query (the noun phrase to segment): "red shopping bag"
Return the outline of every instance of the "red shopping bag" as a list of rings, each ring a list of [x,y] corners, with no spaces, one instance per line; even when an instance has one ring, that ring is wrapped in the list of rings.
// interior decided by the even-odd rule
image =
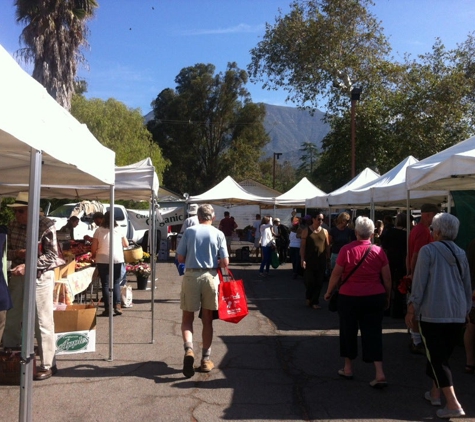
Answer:
[[[248,311],[247,300],[242,280],[235,280],[230,270],[226,268],[225,271],[224,278],[221,269],[218,270],[220,280],[219,289],[219,296],[218,301],[219,305],[218,309],[219,319],[228,322],[237,323],[247,315],[248,315]]]

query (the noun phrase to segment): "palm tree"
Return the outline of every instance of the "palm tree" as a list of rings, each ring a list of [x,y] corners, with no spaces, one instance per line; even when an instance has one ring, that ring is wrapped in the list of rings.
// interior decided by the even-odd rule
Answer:
[[[42,84],[53,98],[66,109],[70,110],[78,63],[84,63],[85,59],[80,50],[80,46],[87,46],[87,31],[86,21],[94,16],[94,8],[98,7],[96,0],[15,0],[17,22],[27,24],[21,33],[20,40],[25,47],[19,50],[18,55],[26,62],[34,63],[33,77]]]

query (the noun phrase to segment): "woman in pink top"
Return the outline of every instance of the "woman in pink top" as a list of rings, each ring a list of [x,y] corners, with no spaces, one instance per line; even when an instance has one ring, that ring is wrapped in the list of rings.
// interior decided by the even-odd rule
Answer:
[[[384,310],[388,308],[391,288],[391,280],[388,260],[382,248],[371,244],[371,238],[374,232],[374,223],[368,217],[357,217],[355,225],[355,232],[357,239],[341,248],[325,296],[325,300],[329,300],[333,292],[341,280],[345,281],[339,290],[338,305],[338,310],[340,322],[340,354],[345,360],[344,368],[339,370],[338,374],[347,379],[353,379],[352,362],[358,355],[357,342],[358,329],[361,331],[362,345],[362,357],[364,362],[374,363],[376,374],[375,379],[370,382],[370,386],[376,388],[386,387],[387,383],[382,364],[382,322]],[[362,261],[358,268],[352,272],[361,260]],[[364,256],[370,247],[369,253]]]

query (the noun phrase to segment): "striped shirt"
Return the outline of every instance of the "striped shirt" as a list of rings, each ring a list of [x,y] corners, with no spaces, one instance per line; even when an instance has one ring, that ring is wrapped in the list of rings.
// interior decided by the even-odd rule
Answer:
[[[56,231],[53,221],[45,217],[39,217],[39,224],[38,256],[37,265],[37,269],[40,273],[49,270],[65,264],[57,242]],[[22,249],[26,249],[27,233],[27,226],[14,221],[8,225],[8,247],[7,258],[12,261],[12,267],[25,263],[25,259],[16,257],[16,251]]]

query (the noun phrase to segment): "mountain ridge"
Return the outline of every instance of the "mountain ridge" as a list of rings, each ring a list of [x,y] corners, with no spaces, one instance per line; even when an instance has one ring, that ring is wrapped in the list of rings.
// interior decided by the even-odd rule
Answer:
[[[298,167],[301,154],[300,149],[303,143],[310,142],[315,144],[320,152],[322,140],[329,131],[329,125],[323,122],[324,115],[323,111],[317,110],[312,115],[309,111],[293,107],[272,105],[263,103],[266,108],[266,116],[264,120],[264,127],[270,138],[270,142],[263,148],[263,157],[272,157],[274,153],[283,153],[281,160],[290,162],[293,167]],[[153,118],[153,110],[144,116],[145,124]]]

